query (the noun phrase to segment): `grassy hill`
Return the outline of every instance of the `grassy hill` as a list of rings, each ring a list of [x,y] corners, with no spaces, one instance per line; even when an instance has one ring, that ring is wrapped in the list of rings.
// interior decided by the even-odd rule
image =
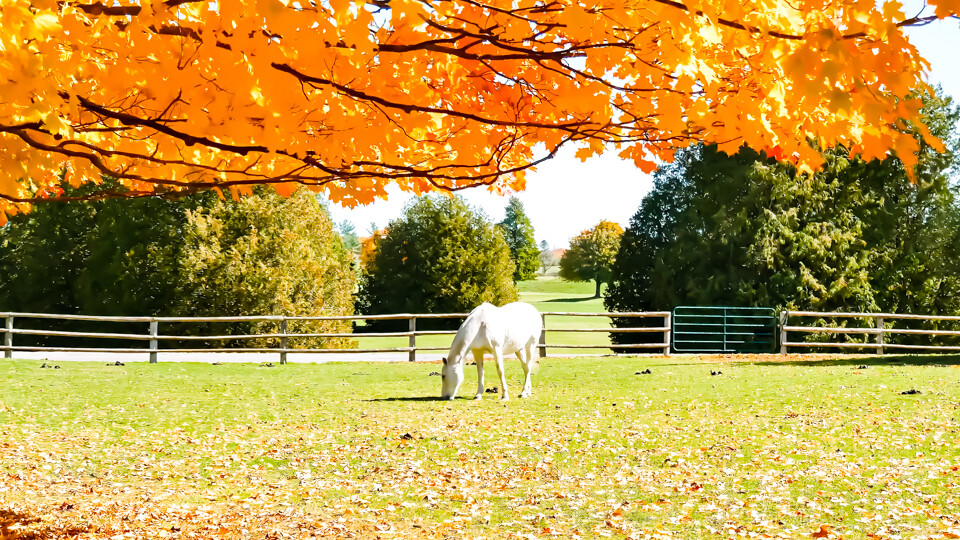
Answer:
[[[594,298],[595,286],[594,282],[569,282],[549,273],[537,279],[519,283],[520,299],[533,305],[542,312],[579,313],[601,313],[606,311],[602,298]],[[577,333],[569,331],[575,329],[592,329],[609,328],[611,324],[609,318],[592,316],[572,316],[546,315],[548,354],[593,354],[611,352],[607,347],[610,343],[609,335],[601,332],[589,332]],[[552,344],[567,345],[599,345],[598,349],[563,348],[548,347]]]
[[[570,282],[559,279],[555,271],[550,271],[534,280],[519,282],[520,301],[529,302],[542,312],[587,313],[601,313],[605,311],[601,298],[593,298],[595,287],[593,282]],[[574,329],[598,329],[611,327],[610,320],[604,317],[590,316],[570,316],[546,315],[548,354],[584,354],[609,353],[609,335],[602,332],[589,332],[577,333],[568,331]],[[408,345],[408,338],[382,338],[358,337],[359,348],[373,348],[404,347]],[[418,347],[436,348],[439,356],[450,344],[453,336],[447,335],[418,336],[417,341]],[[548,347],[552,344],[565,345],[598,345],[597,349],[564,348]],[[419,356],[431,354],[427,351]]]
[[[593,282],[573,282],[565,281],[554,275],[547,274],[534,280],[519,282],[520,300],[532,304],[542,311],[555,312],[605,312],[601,298],[594,298],[595,286]]]

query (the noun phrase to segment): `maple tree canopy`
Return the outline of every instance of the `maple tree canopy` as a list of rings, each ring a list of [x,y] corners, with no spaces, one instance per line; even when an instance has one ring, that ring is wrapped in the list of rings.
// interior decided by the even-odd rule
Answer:
[[[904,120],[918,125],[920,102],[907,94],[924,86],[921,77],[928,67],[901,29],[960,13],[959,0],[928,0],[934,14],[906,15],[897,1],[767,0],[367,0],[76,0],[0,0],[0,215],[16,213],[41,198],[61,198],[59,174],[75,185],[113,175],[127,188],[121,193],[97,192],[90,197],[146,195],[220,187],[244,192],[253,184],[274,184],[281,193],[291,193],[299,183],[309,185],[348,206],[383,197],[390,182],[414,193],[482,185],[522,189],[525,172],[566,145],[577,145],[580,159],[613,148],[647,171],[693,141],[711,141],[732,152],[742,143],[807,167],[819,164],[819,154],[806,143],[843,144],[871,159],[893,151],[910,167],[918,142],[895,129]]]

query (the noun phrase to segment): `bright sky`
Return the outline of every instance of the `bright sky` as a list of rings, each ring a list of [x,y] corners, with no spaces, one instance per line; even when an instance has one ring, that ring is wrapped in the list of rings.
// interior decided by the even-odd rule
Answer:
[[[537,242],[547,240],[553,248],[566,248],[570,238],[604,220],[615,221],[626,227],[645,195],[652,188],[652,179],[635,168],[631,162],[619,159],[613,151],[583,162],[573,157],[574,148],[569,149],[528,175],[526,190],[517,194],[533,224]],[[960,101],[960,71],[956,58],[960,51],[960,21],[948,20],[909,30],[910,39],[931,64],[930,82],[941,84],[947,93]],[[368,235],[372,222],[382,228],[391,220],[401,216],[403,207],[413,197],[395,190],[388,199],[353,209],[346,209],[331,203],[330,210],[335,223],[351,220],[360,236]],[[509,196],[498,196],[481,189],[460,192],[470,204],[482,210],[496,222],[502,220]],[[908,0],[906,11],[909,17],[917,12],[922,3]]]

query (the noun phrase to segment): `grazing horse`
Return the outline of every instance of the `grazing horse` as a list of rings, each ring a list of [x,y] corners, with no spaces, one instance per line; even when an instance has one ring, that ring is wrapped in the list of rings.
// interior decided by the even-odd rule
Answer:
[[[463,366],[467,352],[471,351],[476,362],[478,373],[478,386],[475,399],[481,399],[484,392],[484,377],[483,362],[485,353],[491,353],[494,357],[500,381],[501,399],[505,400],[509,397],[503,363],[504,355],[515,353],[521,362],[525,373],[525,382],[519,397],[528,397],[531,393],[531,372],[537,367],[538,357],[536,349],[543,326],[541,315],[534,306],[522,302],[514,302],[499,308],[489,303],[483,303],[472,311],[457,332],[447,356],[443,361],[441,398],[450,400],[454,399],[464,379]]]

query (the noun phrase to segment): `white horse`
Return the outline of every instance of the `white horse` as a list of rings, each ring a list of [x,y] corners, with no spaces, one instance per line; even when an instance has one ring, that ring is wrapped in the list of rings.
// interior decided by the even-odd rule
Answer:
[[[447,356],[443,361],[441,398],[450,400],[454,399],[464,379],[463,366],[467,352],[471,351],[476,362],[478,373],[478,385],[475,399],[481,399],[484,392],[484,377],[483,362],[485,353],[491,353],[494,357],[500,381],[501,399],[505,400],[509,397],[503,363],[504,355],[515,353],[522,363],[525,374],[525,382],[519,397],[528,397],[531,393],[531,372],[536,368],[538,360],[537,345],[543,326],[541,315],[534,306],[521,302],[514,302],[499,308],[489,303],[483,303],[472,311],[457,332]]]

